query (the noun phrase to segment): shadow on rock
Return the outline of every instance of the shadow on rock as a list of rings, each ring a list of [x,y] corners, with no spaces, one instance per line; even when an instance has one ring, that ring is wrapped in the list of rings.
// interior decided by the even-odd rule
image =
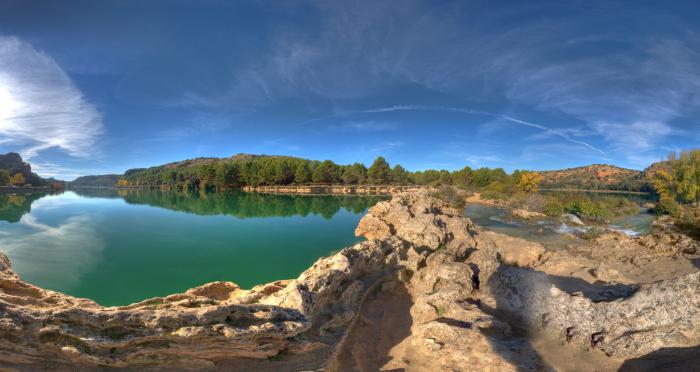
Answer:
[[[641,357],[628,360],[624,362],[618,371],[625,372],[660,371],[671,371],[684,372],[697,371],[700,367],[700,346],[683,348],[663,348],[645,355]]]
[[[552,367],[546,364],[540,354],[535,350],[530,341],[527,330],[516,320],[510,318],[505,314],[497,309],[478,301],[469,303],[477,306],[480,310],[496,319],[490,327],[480,329],[483,335],[487,336],[493,350],[506,360],[516,367],[518,371],[531,371],[534,369],[542,371],[554,370]]]
[[[378,283],[368,294],[356,319],[347,332],[346,336],[338,350],[335,358],[329,367],[329,371],[378,371],[393,359],[389,351],[411,335],[412,318],[410,312],[413,302],[409,293],[403,284],[396,282]]]
[[[570,294],[583,296],[595,302],[599,302],[612,301],[618,299],[631,297],[639,288],[639,285],[629,285],[618,283],[610,283],[602,281],[598,281],[592,284],[582,279],[574,277],[567,277],[551,275],[546,276],[552,284],[559,289]]]

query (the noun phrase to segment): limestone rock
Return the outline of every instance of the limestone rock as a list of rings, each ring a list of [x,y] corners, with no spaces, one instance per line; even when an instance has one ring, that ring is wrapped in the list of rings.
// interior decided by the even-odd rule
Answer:
[[[89,300],[75,298],[24,283],[12,270],[8,258],[0,254],[0,364],[23,369],[40,369],[49,363],[66,369],[105,367],[249,370],[351,370],[370,371],[386,369],[465,371],[549,370],[541,351],[565,355],[575,352],[608,354],[617,362],[668,347],[700,345],[700,275],[687,252],[696,244],[681,236],[658,233],[654,238],[631,238],[618,234],[606,235],[584,246],[549,253],[539,244],[482,230],[427,189],[395,193],[392,199],[370,208],[357,227],[356,234],[369,239],[320,260],[295,279],[278,281],[245,290],[230,282],[213,282],[182,293],[119,307],[105,308]],[[523,329],[558,339],[553,351],[535,349],[527,339],[517,334]],[[675,260],[679,269],[659,274],[657,282],[641,283],[641,270],[651,270],[661,260]]]
[[[543,213],[538,212],[530,211],[526,209],[518,208],[511,210],[511,215],[514,217],[525,219],[530,219],[543,218],[547,217],[547,215]]]

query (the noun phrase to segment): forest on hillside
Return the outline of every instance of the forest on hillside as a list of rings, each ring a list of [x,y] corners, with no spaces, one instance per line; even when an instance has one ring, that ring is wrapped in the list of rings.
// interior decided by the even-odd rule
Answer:
[[[504,188],[519,182],[522,171],[516,171],[511,174],[506,173],[502,168],[485,168],[473,169],[468,166],[456,171],[434,170],[411,172],[398,164],[392,166],[382,157],[378,157],[369,168],[362,164],[340,165],[329,160],[319,161],[279,156],[258,156],[254,157],[221,159],[204,159],[172,164],[144,169],[134,169],[127,171],[117,183],[117,186],[141,187],[146,186],[188,190],[230,189],[244,186],[297,185],[315,184],[324,185],[361,185],[365,184],[378,185],[405,185],[409,184],[424,185],[453,185],[463,187],[485,187],[492,184],[495,189]]]

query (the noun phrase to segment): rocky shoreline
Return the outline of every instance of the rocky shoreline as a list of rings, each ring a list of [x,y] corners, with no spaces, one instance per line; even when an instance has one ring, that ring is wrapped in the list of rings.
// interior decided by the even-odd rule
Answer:
[[[288,186],[245,186],[241,189],[245,192],[251,192],[277,194],[303,194],[312,195],[335,194],[342,194],[377,195],[391,195],[399,192],[420,189],[416,186],[384,185],[290,185]]]
[[[425,189],[396,193],[391,200],[376,204],[360,222],[355,233],[369,239],[320,260],[294,280],[279,281],[244,290],[229,282],[209,283],[183,293],[120,307],[104,308],[94,302],[35,287],[21,280],[12,270],[8,258],[0,255],[0,364],[10,367],[40,370],[110,367],[129,369],[290,370],[372,371],[381,369],[514,371],[523,369],[568,370],[580,362],[599,370],[616,370],[665,349],[696,351],[700,342],[700,277],[697,242],[673,235],[632,238],[611,233],[578,250],[546,251],[540,244],[483,230]],[[675,269],[644,273],[667,260]],[[645,363],[654,366],[654,358]]]

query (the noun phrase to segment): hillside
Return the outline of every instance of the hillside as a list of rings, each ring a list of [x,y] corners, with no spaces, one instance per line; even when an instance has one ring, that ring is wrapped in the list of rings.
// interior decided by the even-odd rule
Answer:
[[[11,177],[18,173],[22,174],[27,184],[34,186],[45,186],[49,183],[31,170],[31,165],[23,161],[23,160],[19,154],[10,152],[12,153],[0,154],[0,170],[6,170]]]
[[[109,174],[107,175],[83,176],[76,179],[68,184],[72,187],[111,187],[115,185],[121,176],[114,174]]]
[[[361,165],[357,168],[350,166],[286,156],[267,155],[238,154],[227,158],[204,157],[179,161],[146,168],[129,169],[122,175],[85,176],[77,179],[70,185],[74,187],[105,187],[114,186],[120,181],[126,186],[152,186],[183,189],[195,189],[201,187],[237,187],[250,185],[329,184],[359,184],[368,182],[368,169]],[[571,189],[637,191],[651,191],[648,179],[665,163],[661,162],[652,165],[644,171],[640,171],[604,164],[599,164],[559,170],[539,171],[543,178],[540,185],[541,189]],[[509,177],[502,169],[492,169],[462,170],[453,172],[430,170],[418,172],[409,172],[399,166],[400,177],[395,176],[396,169],[389,169],[387,164],[388,180],[382,184],[410,184],[433,185],[445,183],[483,187],[494,181]]]
[[[647,183],[644,177],[645,173],[635,170],[623,168],[611,165],[601,164],[593,164],[593,165],[550,171],[543,171],[539,172],[543,177],[540,187],[544,189],[551,188],[570,188],[592,190],[612,190],[639,191],[647,189]]]

